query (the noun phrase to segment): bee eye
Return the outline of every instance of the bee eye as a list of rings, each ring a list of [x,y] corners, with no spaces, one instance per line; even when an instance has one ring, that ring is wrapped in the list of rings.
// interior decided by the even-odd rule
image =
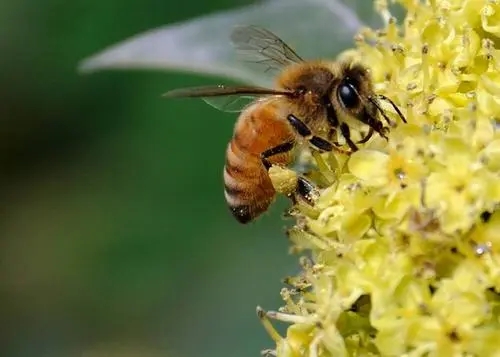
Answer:
[[[342,103],[347,109],[351,109],[357,107],[359,104],[359,96],[357,91],[354,86],[350,82],[344,81],[339,85],[337,93],[339,99]]]

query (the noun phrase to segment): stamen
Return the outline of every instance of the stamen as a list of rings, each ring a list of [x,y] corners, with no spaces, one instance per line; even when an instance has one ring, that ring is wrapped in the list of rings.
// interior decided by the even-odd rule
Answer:
[[[266,350],[262,350],[260,354],[261,354],[262,357],[276,357],[277,355],[277,351],[272,349],[264,349]]]
[[[322,333],[315,336],[315,337],[311,342],[309,347],[310,351],[309,356],[312,357],[318,357],[318,353],[319,345],[320,342],[322,337]]]
[[[268,311],[268,312],[264,314],[269,318],[277,320],[284,322],[287,322],[297,324],[301,324],[310,322],[305,316],[301,316],[283,313],[275,311]]]
[[[270,336],[276,343],[280,342],[283,338],[274,327],[269,320],[266,312],[259,306],[257,306],[256,310],[257,314],[263,325],[266,330]]]
[[[319,170],[326,180],[328,182],[334,182],[336,178],[336,177],[333,171],[330,167],[325,161],[320,153],[313,149],[312,154],[312,155],[316,162],[317,166]]]

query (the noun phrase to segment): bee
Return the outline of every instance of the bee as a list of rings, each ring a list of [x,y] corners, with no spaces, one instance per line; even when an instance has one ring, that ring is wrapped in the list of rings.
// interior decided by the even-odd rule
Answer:
[[[225,198],[234,217],[241,223],[248,223],[266,211],[277,195],[268,172],[272,165],[289,166],[294,159],[293,150],[298,144],[306,144],[313,150],[324,152],[339,150],[341,145],[332,139],[335,134],[344,138],[351,152],[358,150],[358,144],[367,142],[375,132],[387,140],[388,128],[383,125],[379,113],[390,125],[394,125],[378,102],[384,100],[391,104],[401,119],[406,123],[404,116],[395,104],[386,96],[375,94],[368,70],[361,64],[349,61],[304,60],[282,40],[268,30],[254,26],[236,26],[231,35],[231,40],[238,53],[248,61],[262,66],[265,71],[276,71],[275,89],[252,86],[211,86],[177,89],[164,93],[165,97],[201,97],[209,104],[223,111],[241,112],[235,125],[232,138],[227,147],[223,177]],[[299,174],[294,195],[299,195],[311,203],[310,194],[315,187]],[[356,144],[351,136],[350,126],[362,123],[370,129]],[[240,101],[245,98],[250,99],[250,103],[242,106]]]

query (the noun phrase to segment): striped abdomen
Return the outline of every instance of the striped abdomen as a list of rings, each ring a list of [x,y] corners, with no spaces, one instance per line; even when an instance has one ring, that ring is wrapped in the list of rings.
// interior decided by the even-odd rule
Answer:
[[[226,162],[224,170],[225,197],[231,212],[240,223],[247,223],[266,211],[273,200],[276,193],[268,174],[267,170],[262,162],[261,153],[285,142],[293,140],[294,136],[289,125],[281,116],[279,102],[270,100],[255,103],[242,112],[235,126],[233,137],[227,148],[226,155]],[[293,156],[289,152],[271,157],[267,160],[273,164],[288,165]]]

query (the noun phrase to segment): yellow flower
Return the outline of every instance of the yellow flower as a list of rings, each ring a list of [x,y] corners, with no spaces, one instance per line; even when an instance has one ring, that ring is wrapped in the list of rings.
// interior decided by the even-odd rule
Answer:
[[[497,210],[500,200],[500,54],[500,0],[399,0],[406,12],[403,23],[398,23],[391,15],[385,1],[377,1],[375,6],[386,22],[382,30],[363,29],[356,39],[356,48],[341,55],[362,61],[371,69],[377,91],[393,99],[405,114],[408,124],[392,129],[387,142],[376,137],[349,157],[336,153],[315,156],[318,170],[312,176],[321,187],[314,209],[299,205],[293,213],[298,223],[288,233],[295,251],[308,250],[312,259],[303,259],[301,275],[285,280],[291,286],[281,292],[286,305],[277,312],[258,312],[278,346],[265,352],[280,357],[311,356],[500,356],[500,214]],[[283,338],[272,327],[269,318],[291,323]]]

